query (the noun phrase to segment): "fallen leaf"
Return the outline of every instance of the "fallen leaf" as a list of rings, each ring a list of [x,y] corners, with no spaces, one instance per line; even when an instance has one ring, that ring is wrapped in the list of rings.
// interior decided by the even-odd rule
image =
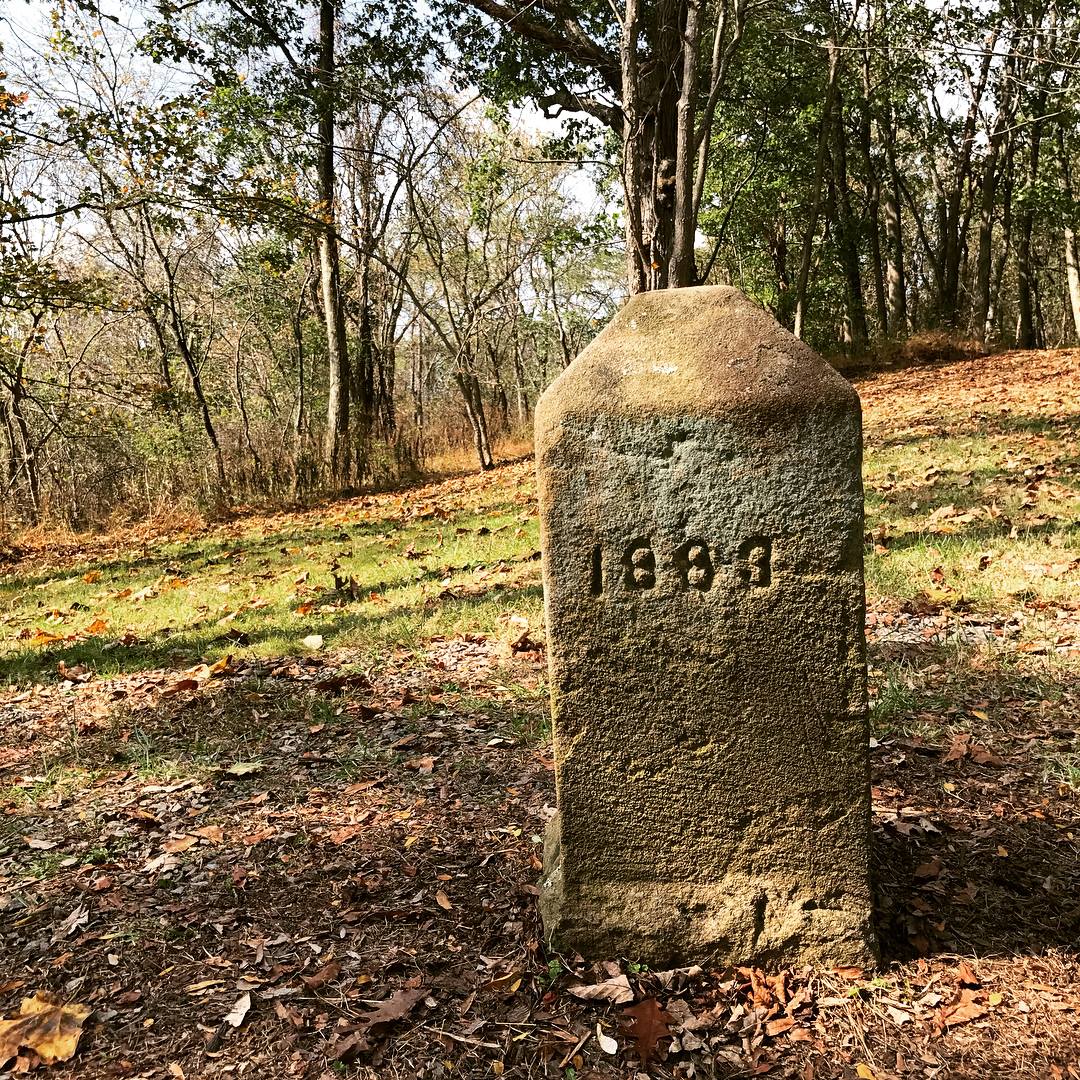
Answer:
[[[405,989],[395,992],[391,997],[380,1003],[374,1011],[363,1018],[363,1025],[369,1030],[382,1025],[394,1022],[406,1016],[427,995],[428,991],[426,985],[414,988]]]
[[[235,1028],[239,1028],[247,1015],[251,1007],[251,996],[249,991],[239,998],[231,1010],[224,1019],[224,1023],[228,1024]]]
[[[940,1011],[939,1018],[942,1024],[947,1027],[969,1022],[978,1019],[987,1014],[987,1008],[977,1000],[977,991],[969,989],[962,989],[959,996],[955,1002]]]
[[[370,1048],[369,1036],[378,1028],[404,1018],[429,993],[426,986],[399,990],[349,1029],[340,1033],[327,1050],[327,1057],[334,1062],[351,1060]]]
[[[958,970],[958,977],[961,985],[968,986],[975,988],[982,986],[981,981],[967,962],[966,960],[961,960]]]
[[[623,1015],[628,1018],[628,1032],[634,1039],[637,1052],[643,1066],[646,1066],[655,1054],[660,1041],[671,1036],[668,1023],[670,1018],[655,999],[650,997],[625,1010]]]
[[[784,1033],[794,1026],[796,1022],[795,1018],[788,1016],[783,1016],[766,1023],[765,1028],[766,1034],[770,1036],[775,1036]]]
[[[940,858],[935,856],[934,858],[927,862],[920,864],[914,871],[914,876],[919,879],[927,880],[936,878],[940,875],[942,868],[942,862]]]
[[[242,777],[256,774],[263,771],[266,766],[261,762],[237,762],[227,768],[226,773],[232,776]]]
[[[890,1016],[895,1023],[900,1026],[913,1021],[913,1016],[909,1013],[903,1010],[890,1005],[885,1005]]]
[[[201,684],[196,679],[190,678],[185,678],[177,681],[162,691],[163,696],[170,696],[179,693],[197,690]]]
[[[623,974],[616,977],[597,984],[570,987],[568,991],[571,995],[584,1000],[604,1001],[612,1004],[623,1004],[633,1001],[634,993],[630,986],[628,976]]]
[[[198,843],[199,837],[191,835],[185,835],[167,840],[163,845],[163,850],[169,853],[174,854],[180,853],[187,850]]]
[[[331,961],[312,975],[310,976],[302,976],[302,981],[306,984],[309,989],[316,989],[337,978],[341,971],[341,965],[336,961]]]
[[[597,1023],[596,1032],[597,1040],[602,1052],[609,1055],[613,1055],[617,1054],[619,1046],[617,1040],[608,1035],[603,1032],[601,1026]]]
[[[64,1004],[60,998],[43,991],[37,991],[33,996],[22,1000],[18,1017],[8,1020],[0,1020],[0,1068],[2,1068],[24,1048],[36,1054],[46,1066],[69,1060],[75,1053],[82,1031],[83,1024],[92,1010],[88,1007],[76,1004]]]

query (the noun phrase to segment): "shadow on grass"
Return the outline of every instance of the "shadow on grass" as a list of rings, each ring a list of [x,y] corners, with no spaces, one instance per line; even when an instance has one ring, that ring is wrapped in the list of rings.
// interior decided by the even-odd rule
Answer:
[[[986,546],[996,540],[1011,538],[1014,523],[1006,519],[984,525],[963,525],[956,533],[910,532],[888,537],[888,548],[890,552],[898,552],[930,543],[943,551],[951,546],[956,545],[964,548]],[[1017,536],[1032,539],[1054,536],[1071,537],[1080,536],[1080,520],[1070,520],[1064,518],[1017,529]]]
[[[943,438],[989,438],[1002,437],[1012,434],[1055,436],[1080,434],[1080,413],[1068,413],[1051,416],[1032,414],[992,414],[992,405],[987,405],[987,414],[975,419],[945,416],[919,421],[918,430],[878,439],[871,431],[867,438],[867,447],[877,451],[939,442]]]
[[[875,819],[873,854],[878,932],[886,961],[944,952],[974,955],[1032,955],[1080,948],[1080,820],[1074,770],[1080,754],[1070,703],[1080,697],[1080,673],[1075,666],[1049,667],[1036,679],[1024,671],[946,646],[912,655],[924,673],[930,673],[874,753]],[[992,756],[980,763],[970,752],[953,761],[945,760],[954,734],[969,731],[972,744],[985,747]],[[940,733],[929,746],[905,737],[907,731],[925,730],[927,722]],[[971,716],[970,710],[991,714],[989,724]]]
[[[494,602],[509,611],[542,597],[541,584],[510,586],[495,583],[483,592],[468,596],[429,597],[417,603],[382,610],[373,603],[360,601],[365,610],[341,612],[297,620],[293,611],[284,609],[276,620],[274,610],[260,612],[264,624],[246,631],[237,626],[244,636],[237,642],[216,624],[202,632],[189,630],[161,631],[125,647],[96,638],[62,647],[38,648],[29,646],[0,661],[0,683],[18,683],[52,674],[62,662],[67,668],[85,664],[106,676],[164,668],[183,669],[203,659],[215,659],[230,652],[257,660],[259,647],[279,638],[279,655],[310,655],[302,642],[312,634],[322,637],[326,648],[333,648],[336,642],[346,638],[351,647],[390,647],[415,644],[417,630],[433,620],[449,623],[474,622],[479,630],[485,629],[485,616]],[[431,569],[415,580],[428,581],[442,577],[443,569]],[[534,561],[533,555],[501,561],[509,565]]]

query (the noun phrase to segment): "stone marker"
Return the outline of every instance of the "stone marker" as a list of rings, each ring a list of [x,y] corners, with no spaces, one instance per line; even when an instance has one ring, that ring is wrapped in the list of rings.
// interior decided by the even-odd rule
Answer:
[[[559,813],[548,828],[541,905],[547,935],[554,945],[595,958],[619,955],[648,962],[873,963],[868,863],[870,806],[865,678],[860,405],[854,390],[820,358],[734,288],[702,287],[636,295],[544,394],[536,410],[536,443]]]

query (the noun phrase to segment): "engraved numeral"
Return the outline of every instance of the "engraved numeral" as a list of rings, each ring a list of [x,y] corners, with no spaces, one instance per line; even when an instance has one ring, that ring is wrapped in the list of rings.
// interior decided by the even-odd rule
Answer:
[[[771,582],[771,543],[768,538],[757,536],[744,541],[739,547],[735,562],[735,568],[738,579],[744,585],[752,587],[767,587]]]
[[[624,583],[627,589],[652,589],[656,583],[656,559],[649,540],[639,537],[630,543],[623,556],[624,574]]]
[[[691,539],[677,549],[674,556],[674,563],[680,575],[682,586],[704,592],[710,590],[714,576],[713,566],[707,542],[699,539]]]
[[[772,540],[764,535],[754,535],[743,541],[730,560],[706,540],[699,537],[689,538],[668,555],[661,550],[662,559],[659,563],[650,538],[638,536],[624,547],[621,556],[622,573],[609,578],[605,577],[603,550],[600,544],[593,546],[587,558],[589,592],[594,596],[602,596],[606,588],[618,587],[620,579],[622,588],[629,591],[651,590],[664,580],[671,581],[672,587],[684,591],[709,592],[718,579],[745,588],[768,588],[772,583]]]

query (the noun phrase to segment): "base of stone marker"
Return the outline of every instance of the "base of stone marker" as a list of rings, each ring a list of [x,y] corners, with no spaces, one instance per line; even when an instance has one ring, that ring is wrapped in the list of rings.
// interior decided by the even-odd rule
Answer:
[[[691,964],[781,966],[806,964],[873,967],[877,962],[872,928],[866,912],[824,906],[820,899],[806,894],[801,884],[729,874],[719,883],[654,881],[593,883],[567,891],[559,857],[558,816],[548,825],[540,904],[548,947],[594,958],[620,956],[655,967]]]

